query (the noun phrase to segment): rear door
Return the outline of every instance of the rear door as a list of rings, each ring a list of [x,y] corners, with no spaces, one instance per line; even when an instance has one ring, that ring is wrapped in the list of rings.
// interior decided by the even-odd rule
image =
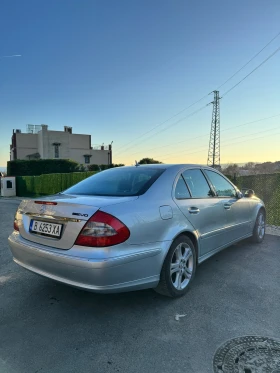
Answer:
[[[200,252],[199,256],[201,256],[224,245],[226,241],[225,232],[226,220],[225,211],[221,200],[215,198],[214,194],[207,180],[202,172],[199,168],[185,170],[182,174],[178,176],[173,197],[175,202],[188,220],[198,232],[200,239]]]
[[[212,170],[204,169],[204,171],[210,182],[214,188],[218,199],[222,202],[226,216],[227,221],[226,228],[226,236],[227,244],[235,240],[243,237],[250,233],[251,229],[251,208],[250,201],[245,198],[237,198],[236,188],[231,184],[228,180],[218,173]]]

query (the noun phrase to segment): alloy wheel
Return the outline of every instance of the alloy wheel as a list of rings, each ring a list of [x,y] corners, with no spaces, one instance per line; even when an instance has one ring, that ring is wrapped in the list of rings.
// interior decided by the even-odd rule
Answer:
[[[192,251],[190,247],[187,243],[180,243],[175,249],[172,258],[170,268],[170,273],[171,281],[174,287],[178,290],[182,290],[186,288],[191,279],[194,266],[194,259]]]
[[[259,238],[262,239],[264,237],[265,231],[265,219],[263,213],[260,213],[258,217],[257,224],[257,230]]]

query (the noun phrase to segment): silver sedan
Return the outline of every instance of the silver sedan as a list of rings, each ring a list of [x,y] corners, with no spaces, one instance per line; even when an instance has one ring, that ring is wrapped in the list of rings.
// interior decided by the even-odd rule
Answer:
[[[35,200],[24,200],[20,205],[15,217],[13,233],[9,236],[9,243],[15,262],[25,268],[38,274],[69,285],[96,292],[117,292],[148,288],[153,288],[160,293],[172,297],[177,297],[185,294],[195,275],[197,265],[221,250],[243,239],[250,237],[259,244],[264,239],[266,211],[263,202],[251,192],[244,195],[226,178],[216,170],[205,166],[183,164],[177,165],[167,165],[162,164],[115,168],[98,173],[77,184],[60,194]]]

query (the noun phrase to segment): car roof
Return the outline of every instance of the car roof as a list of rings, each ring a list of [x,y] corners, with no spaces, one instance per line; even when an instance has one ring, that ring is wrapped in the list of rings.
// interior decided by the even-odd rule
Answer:
[[[136,166],[124,166],[127,167],[149,167],[162,169],[168,169],[179,170],[183,168],[187,168],[198,167],[206,168],[212,170],[214,169],[210,167],[205,165],[197,164],[139,164]]]

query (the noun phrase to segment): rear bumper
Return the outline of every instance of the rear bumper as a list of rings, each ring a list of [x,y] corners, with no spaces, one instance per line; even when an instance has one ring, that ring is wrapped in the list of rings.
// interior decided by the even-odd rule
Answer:
[[[48,278],[76,287],[86,290],[100,292],[115,292],[126,291],[156,287],[158,283],[161,269],[164,258],[170,244],[169,241],[155,243],[146,247],[136,248],[135,253],[131,252],[127,255],[122,255],[104,259],[91,259],[87,257],[77,256],[77,249],[83,252],[89,248],[73,247],[75,256],[71,255],[71,249],[63,252],[29,241],[21,237],[19,233],[15,232],[10,235],[8,240],[13,256],[14,261],[21,266],[31,271]]]

